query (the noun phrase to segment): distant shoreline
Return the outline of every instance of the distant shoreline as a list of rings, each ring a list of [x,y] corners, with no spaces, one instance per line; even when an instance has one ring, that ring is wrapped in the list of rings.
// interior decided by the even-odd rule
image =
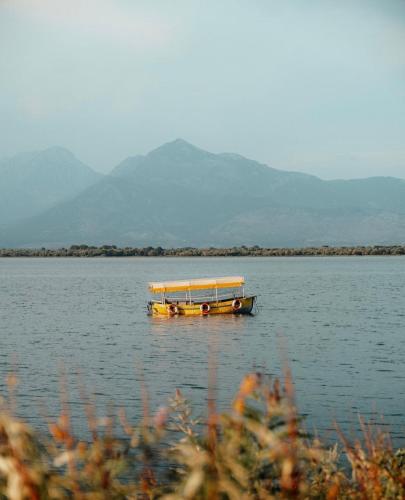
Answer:
[[[198,248],[190,247],[165,249],[161,247],[146,247],[142,248],[128,247],[121,248],[114,245],[90,246],[84,245],[73,245],[68,248],[49,249],[45,248],[26,248],[12,249],[0,248],[0,257],[80,257],[84,258],[105,257],[283,257],[306,256],[310,257],[325,256],[396,256],[405,255],[405,245],[388,245],[334,247],[330,246],[293,248],[267,248],[255,246],[251,247],[246,246],[226,248]]]

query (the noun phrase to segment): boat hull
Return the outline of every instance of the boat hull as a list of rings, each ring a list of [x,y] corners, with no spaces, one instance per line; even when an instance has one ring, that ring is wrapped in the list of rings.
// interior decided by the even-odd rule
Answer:
[[[154,316],[202,316],[216,314],[250,314],[252,311],[256,297],[252,296],[250,297],[239,297],[225,300],[201,302],[196,303],[174,302],[164,304],[157,301],[151,301],[149,304],[150,313]],[[201,304],[209,304],[209,311],[201,311]],[[240,309],[235,309],[235,300],[240,301],[241,305]]]

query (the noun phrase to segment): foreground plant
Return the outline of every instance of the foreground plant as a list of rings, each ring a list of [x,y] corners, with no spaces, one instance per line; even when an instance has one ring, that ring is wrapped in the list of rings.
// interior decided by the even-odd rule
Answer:
[[[96,417],[93,404],[85,404],[90,437],[86,442],[75,437],[71,427],[68,408],[64,403],[58,420],[49,423],[50,437],[40,441],[30,427],[13,416],[6,404],[0,414],[0,497],[14,500],[75,498],[82,499],[226,499],[317,498],[331,500],[336,498],[375,499],[405,499],[405,452],[392,450],[388,437],[363,424],[363,441],[351,444],[341,435],[342,447],[351,469],[341,469],[337,445],[326,449],[318,440],[311,440],[304,432],[295,406],[291,377],[287,376],[282,387],[277,380],[273,382],[259,374],[248,374],[242,381],[230,411],[220,415],[215,410],[215,404],[211,401],[207,422],[195,419],[186,400],[179,391],[168,407],[159,409],[155,416],[150,416],[146,404],[142,420],[136,426],[129,423],[124,410],[118,416],[100,419]]]
[[[233,411],[216,417],[208,426],[208,435],[200,437],[180,414],[176,418],[181,423],[178,428],[185,436],[173,446],[173,453],[180,467],[178,476],[179,482],[174,484],[174,491],[167,498],[223,498],[236,499],[245,498],[300,497],[311,496],[314,481],[321,463],[326,467],[327,454],[317,442],[310,443],[299,426],[299,419],[293,402],[291,385],[288,381],[282,394],[277,380],[272,386],[258,374],[249,374],[243,380],[233,405]],[[324,480],[324,490],[327,491],[327,485]]]

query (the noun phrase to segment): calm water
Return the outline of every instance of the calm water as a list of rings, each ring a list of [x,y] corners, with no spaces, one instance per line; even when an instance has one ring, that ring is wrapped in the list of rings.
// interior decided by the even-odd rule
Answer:
[[[59,385],[62,362],[68,374],[69,397],[78,430],[85,427],[75,373],[80,369],[86,388],[95,393],[100,411],[113,401],[118,406],[125,405],[133,418],[141,412],[140,380],[143,372],[153,408],[162,405],[178,386],[191,400],[197,413],[204,413],[207,393],[208,352],[217,352],[219,398],[223,409],[229,404],[243,374],[254,369],[278,376],[285,350],[294,376],[300,409],[306,414],[309,428],[313,426],[329,437],[335,419],[347,433],[358,429],[358,412],[370,419],[384,413],[384,423],[390,426],[396,443],[403,444],[405,433],[405,259],[377,257],[344,258],[171,258],[85,259],[2,259],[0,265],[0,391],[5,392],[5,375],[16,363],[20,380],[18,399],[19,412],[40,428],[44,427],[43,411],[55,416],[59,407]],[[146,316],[147,281],[237,274],[246,275],[249,290],[259,295],[260,313],[253,317],[218,317],[155,319]]]

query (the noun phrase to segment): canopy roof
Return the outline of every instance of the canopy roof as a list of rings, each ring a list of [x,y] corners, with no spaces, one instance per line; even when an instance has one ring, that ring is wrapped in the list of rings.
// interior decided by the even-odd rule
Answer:
[[[186,280],[179,281],[157,282],[149,283],[149,290],[153,293],[186,291],[208,289],[233,288],[239,287],[244,285],[244,277],[238,276],[231,276],[229,277],[209,278]]]

